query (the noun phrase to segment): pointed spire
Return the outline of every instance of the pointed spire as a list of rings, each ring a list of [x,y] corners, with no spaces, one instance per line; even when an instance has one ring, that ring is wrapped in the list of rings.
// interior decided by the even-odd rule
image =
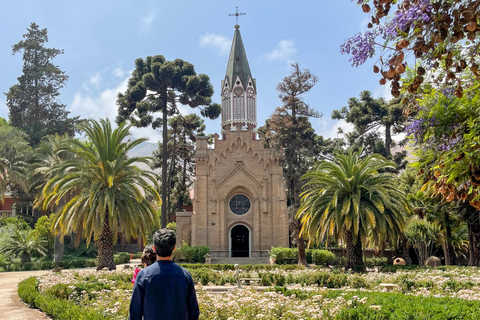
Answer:
[[[231,90],[234,84],[235,78],[239,77],[244,89],[246,89],[250,78],[253,79],[249,66],[248,60],[239,29],[238,23],[235,27],[235,31],[231,49],[227,67],[225,81],[226,79],[229,85],[229,89]]]

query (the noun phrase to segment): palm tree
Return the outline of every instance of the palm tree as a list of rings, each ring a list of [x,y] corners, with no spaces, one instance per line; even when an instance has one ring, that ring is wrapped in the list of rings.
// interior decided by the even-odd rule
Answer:
[[[57,204],[64,199],[68,199],[66,203],[57,214],[53,227],[64,235],[76,231],[86,239],[88,245],[93,236],[98,249],[97,264],[97,269],[108,268],[112,270],[116,268],[113,257],[113,245],[116,240],[117,232],[121,232],[127,237],[137,236],[139,230],[145,240],[151,231],[151,226],[158,224],[154,206],[147,198],[159,202],[160,198],[157,192],[157,176],[152,172],[140,169],[135,163],[150,164],[150,157],[128,157],[127,152],[147,139],[126,140],[129,134],[130,125],[120,124],[118,128],[113,130],[109,120],[90,120],[80,126],[85,133],[86,141],[71,139],[58,150],[74,153],[74,157],[54,167],[56,173],[45,185],[42,192],[45,199],[43,203],[45,209]]]
[[[387,171],[395,168],[395,164],[379,155],[370,155],[363,159],[359,158],[362,151],[356,152],[349,150],[347,155],[336,155],[334,162],[324,161],[319,162],[302,178],[307,180],[301,197],[301,205],[297,214],[302,224],[301,235],[305,235],[312,240],[324,240],[330,237],[344,240],[346,244],[348,257],[347,268],[353,268],[364,269],[362,243],[368,238],[377,245],[389,240],[395,240],[402,233],[404,226],[404,213],[409,211],[408,204],[397,177],[392,173]]]
[[[26,159],[28,156],[28,152],[30,148],[26,139],[27,137],[25,133],[15,128],[5,124],[1,124],[0,127],[0,201],[3,201],[5,192],[11,183],[18,185],[25,190],[27,189],[26,178],[26,174],[28,166]]]
[[[37,252],[44,256],[46,255],[46,241],[38,239],[35,235],[34,230],[29,229],[25,230],[17,229],[13,231],[13,232],[8,242],[5,243],[0,250],[0,254],[12,255],[15,257],[21,256],[21,263],[31,262],[31,253]]]
[[[42,191],[49,179],[55,176],[60,167],[60,164],[65,161],[72,158],[74,154],[70,152],[60,151],[60,147],[69,139],[68,134],[60,135],[56,134],[54,135],[50,135],[41,140],[41,142],[35,150],[34,174],[31,178],[31,188],[41,192],[36,192],[35,207],[44,207],[44,197]],[[62,236],[58,229],[55,235],[54,250],[54,257],[53,262],[56,267],[62,259],[64,250],[63,235]],[[53,202],[52,205],[49,209],[55,214],[59,208]],[[63,202],[70,199],[63,199]]]

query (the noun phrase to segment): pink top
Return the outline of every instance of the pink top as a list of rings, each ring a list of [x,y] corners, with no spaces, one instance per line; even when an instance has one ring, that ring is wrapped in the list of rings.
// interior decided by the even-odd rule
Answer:
[[[138,273],[141,269],[137,267],[134,271],[133,277],[134,278],[130,281],[134,284]]]

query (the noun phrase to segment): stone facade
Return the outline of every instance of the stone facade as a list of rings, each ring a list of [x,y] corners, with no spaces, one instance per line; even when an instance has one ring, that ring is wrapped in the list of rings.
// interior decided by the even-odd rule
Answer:
[[[268,250],[273,246],[289,247],[288,218],[283,170],[280,162],[279,153],[265,147],[264,136],[257,137],[256,126],[256,82],[251,75],[238,24],[235,32],[225,78],[222,82],[222,140],[215,134],[214,149],[208,148],[207,137],[197,137],[195,162],[196,166],[194,189],[193,212],[179,212],[176,217],[177,225],[177,246],[184,242],[193,245],[207,245],[210,249],[212,257],[255,257],[268,256]]]

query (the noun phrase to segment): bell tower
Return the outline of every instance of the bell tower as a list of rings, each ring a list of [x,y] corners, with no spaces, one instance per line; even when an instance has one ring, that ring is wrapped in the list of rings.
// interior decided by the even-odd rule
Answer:
[[[236,24],[234,35],[229,58],[225,78],[221,83],[222,91],[222,132],[229,130],[237,130],[240,124],[242,129],[251,128],[256,132],[257,122],[256,110],[257,104],[256,80],[252,77],[245,49],[243,43],[238,24]]]

